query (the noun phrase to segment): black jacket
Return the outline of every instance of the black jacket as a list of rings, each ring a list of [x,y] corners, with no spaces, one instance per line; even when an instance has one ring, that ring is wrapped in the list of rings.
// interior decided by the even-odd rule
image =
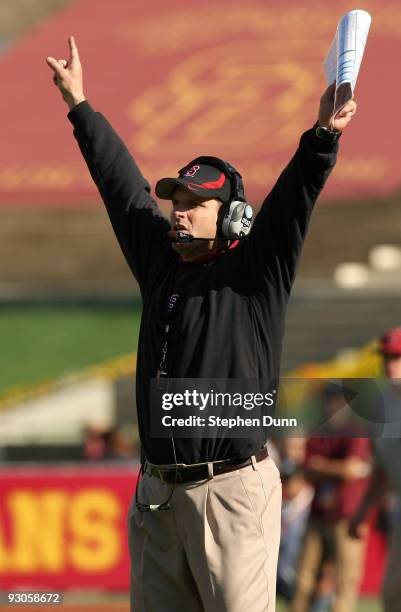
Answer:
[[[313,205],[335,163],[337,146],[317,138],[313,129],[304,133],[297,151],[261,207],[249,236],[236,247],[210,263],[182,263],[166,237],[170,226],[150,194],[150,188],[124,144],[103,116],[93,110],[87,102],[82,102],[69,113],[77,141],[104,202],[122,251],[139,285],[143,301],[143,310],[137,358],[137,406],[141,441],[147,458],[155,464],[173,463],[171,440],[153,439],[150,434],[149,411],[149,380],[155,377],[161,360],[166,308],[170,295],[175,291],[181,295],[179,307],[172,320],[168,340],[167,370],[171,378],[218,378],[271,379],[279,376],[280,363],[286,308]],[[248,457],[265,443],[266,432],[261,429],[248,438],[231,438],[175,439],[178,461],[188,463],[238,457]]]

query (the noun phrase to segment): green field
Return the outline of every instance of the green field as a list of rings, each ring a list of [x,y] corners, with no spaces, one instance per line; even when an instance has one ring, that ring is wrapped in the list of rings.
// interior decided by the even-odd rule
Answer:
[[[139,330],[140,314],[140,304],[103,306],[91,305],[20,306],[0,308],[0,337],[1,341],[0,364],[0,394],[15,386],[22,386],[53,379],[65,374],[78,371],[83,368],[126,353],[136,350]]]

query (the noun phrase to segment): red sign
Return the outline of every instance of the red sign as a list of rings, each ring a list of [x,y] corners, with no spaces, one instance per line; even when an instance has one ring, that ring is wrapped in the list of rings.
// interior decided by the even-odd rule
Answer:
[[[66,118],[67,108],[53,84],[45,59],[48,54],[60,59],[67,55],[67,36],[74,33],[83,62],[86,94],[93,106],[106,115],[131,149],[152,186],[162,176],[176,175],[177,170],[197,155],[214,155],[230,160],[242,173],[249,200],[258,206],[297,147],[300,134],[314,123],[325,84],[322,65],[340,17],[354,6],[344,0],[333,3],[302,0],[259,2],[203,1],[201,13],[199,1],[156,0],[149,2],[81,0],[71,4],[0,57],[0,82],[9,84],[0,100],[3,146],[0,151],[0,206],[84,207],[100,202],[72,134],[72,127]],[[400,136],[401,128],[397,113],[401,103],[401,86],[394,74],[394,59],[400,56],[401,32],[398,1],[365,0],[363,8],[371,12],[373,20],[356,92],[360,108],[341,140],[340,160],[322,195],[326,198],[363,198],[394,193],[401,184]]]
[[[137,472],[136,468],[116,467],[80,467],[74,468],[28,468],[3,470],[0,477],[0,589],[15,589],[19,585],[24,587],[62,589],[66,587],[127,590],[129,586],[129,560],[126,521],[129,506],[135,487]]]

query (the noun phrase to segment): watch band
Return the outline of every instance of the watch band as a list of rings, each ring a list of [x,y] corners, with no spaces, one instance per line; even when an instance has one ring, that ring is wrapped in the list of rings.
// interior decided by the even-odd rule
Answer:
[[[315,135],[320,139],[334,144],[338,141],[341,134],[341,132],[340,131],[332,130],[326,127],[318,125],[315,130]]]

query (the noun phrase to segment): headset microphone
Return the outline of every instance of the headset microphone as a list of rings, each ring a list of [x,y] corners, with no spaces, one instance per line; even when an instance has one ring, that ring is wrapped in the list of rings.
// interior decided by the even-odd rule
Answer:
[[[191,243],[195,241],[220,241],[227,242],[227,238],[199,238],[195,237],[190,234],[180,231],[172,231],[174,230],[168,232],[168,236],[170,240],[174,243],[187,244]]]

